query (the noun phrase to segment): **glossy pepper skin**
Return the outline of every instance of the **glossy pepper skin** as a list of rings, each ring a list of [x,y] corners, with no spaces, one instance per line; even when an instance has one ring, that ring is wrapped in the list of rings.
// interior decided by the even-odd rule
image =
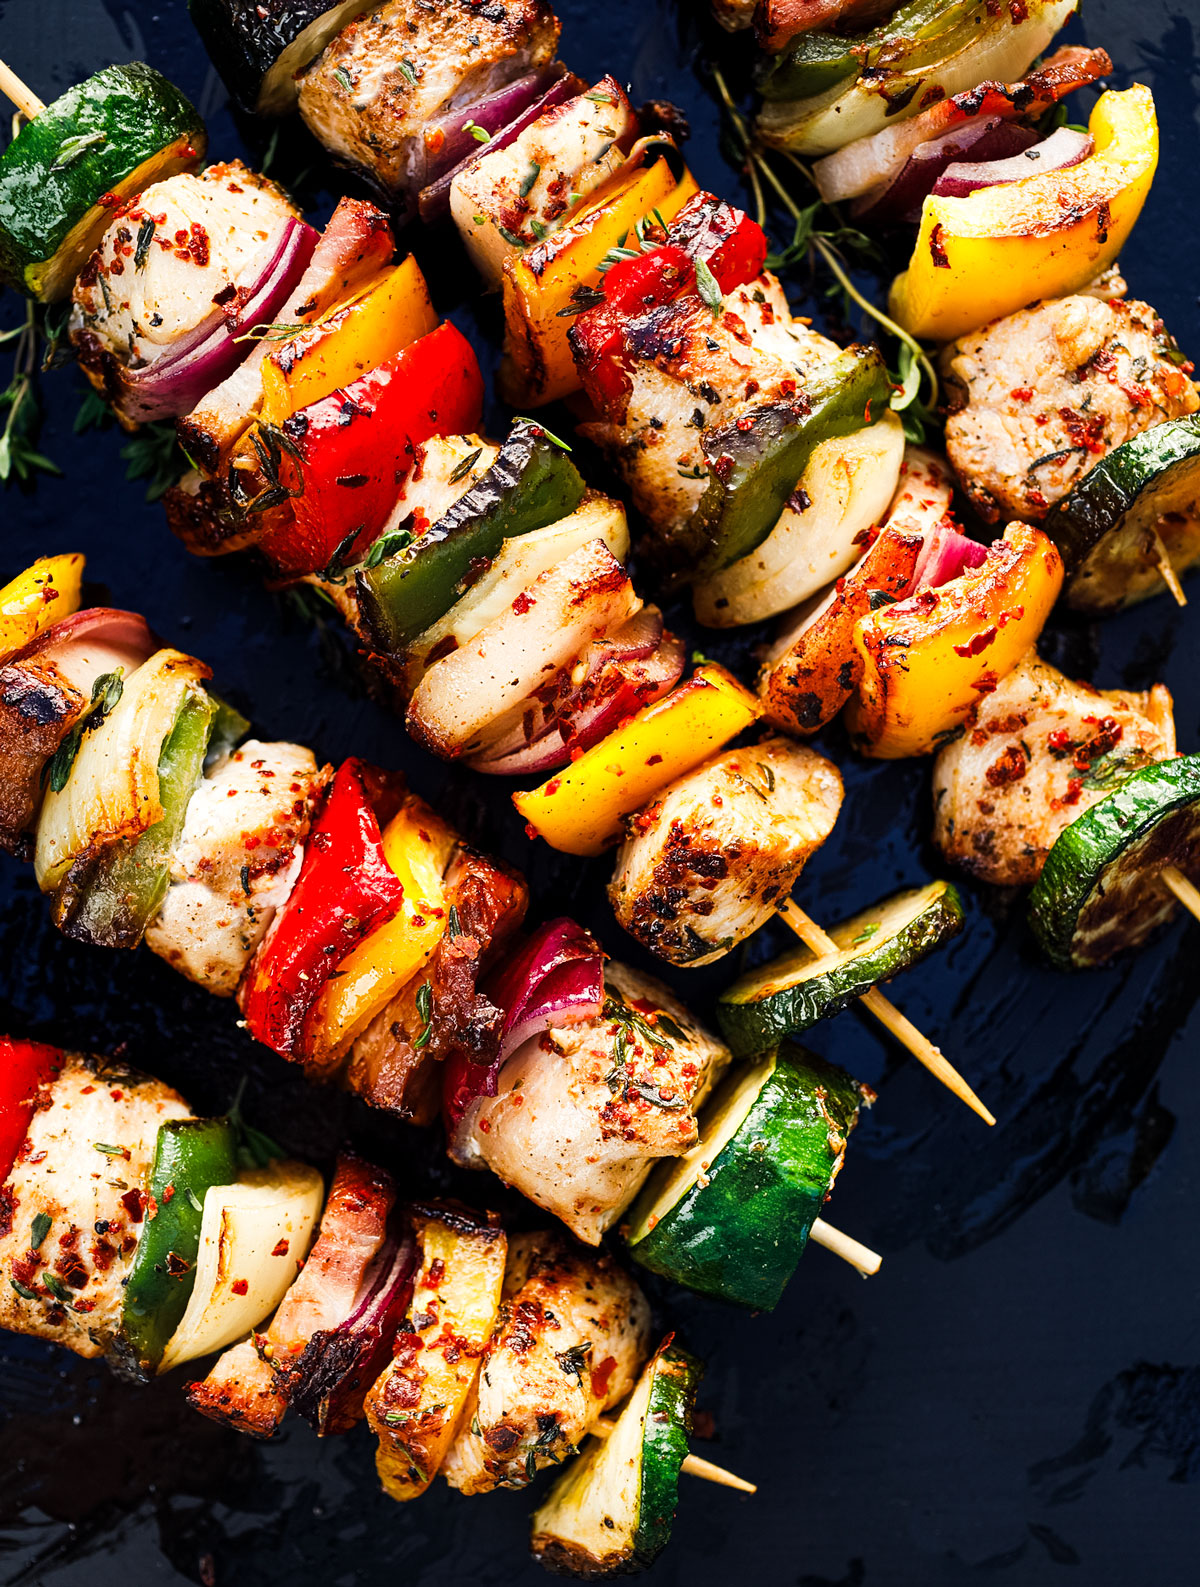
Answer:
[[[572,513],[584,495],[585,483],[569,457],[535,423],[517,422],[492,466],[446,513],[408,546],[369,569],[359,570],[356,580],[360,617],[370,643],[381,654],[397,654],[447,612],[464,593],[472,570],[496,557],[505,539],[547,527]]]
[[[1015,521],[989,548],[983,564],[936,588],[929,588],[863,617],[855,626],[853,640],[861,670],[858,692],[850,697],[844,716],[856,750],[869,757],[890,759],[930,753],[961,730],[969,714],[1014,667],[1036,641],[1061,590],[1064,574],[1061,555],[1042,530]]]
[[[482,421],[483,381],[474,352],[464,335],[448,321],[351,383],[288,417],[278,431],[283,438],[279,482],[292,494],[290,518],[264,535],[259,547],[280,570],[294,576],[323,570],[338,552],[341,562],[353,562],[383,530],[419,445],[433,436],[473,432]]]
[[[60,1050],[42,1043],[0,1036],[0,1184],[7,1180],[27,1133],[39,1087],[51,1083],[62,1069],[64,1060]]]
[[[283,1057],[305,1062],[305,1019],[333,972],[364,937],[399,912],[405,889],[384,855],[381,828],[394,814],[402,795],[384,776],[357,759],[349,759],[336,772],[323,809],[309,836],[301,871],[288,900],[276,916],[251,965],[238,997],[250,1033]]]
[[[1108,91],[1099,98],[1088,123],[1095,153],[1077,165],[978,190],[964,198],[928,197],[924,200],[920,230],[908,270],[894,279],[888,312],[913,335],[947,342],[1039,299],[1064,297],[1078,291],[1106,269],[1121,252],[1149,192],[1158,159],[1158,130],[1151,90],[1137,84],[1123,92]]]
[[[237,1178],[236,1128],[229,1118],[171,1120],[160,1126],[149,1188],[149,1212],[125,1286],[122,1320],[122,1353],[128,1370],[135,1376],[148,1377],[157,1367],[170,1338],[184,1315],[194,1285],[205,1194],[211,1187],[233,1183]]]
[[[629,385],[625,368],[631,320],[697,290],[697,260],[705,264],[723,295],[755,279],[764,269],[767,246],[765,234],[755,221],[708,192],[699,192],[684,206],[667,230],[665,243],[637,257],[615,264],[602,279],[604,300],[579,316],[567,335],[585,390],[602,412],[623,408]]]

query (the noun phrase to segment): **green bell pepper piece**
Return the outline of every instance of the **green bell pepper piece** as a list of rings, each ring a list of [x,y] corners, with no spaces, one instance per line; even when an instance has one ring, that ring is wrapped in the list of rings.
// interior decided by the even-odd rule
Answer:
[[[785,101],[809,99],[857,78],[867,69],[882,69],[890,73],[904,73],[939,60],[948,51],[947,38],[969,21],[980,0],[911,0],[875,29],[856,36],[811,31],[797,35],[782,53],[762,62],[756,74],[758,88],[765,100]]]
[[[207,693],[199,690],[188,694],[161,749],[158,763],[159,797],[164,815],[132,842],[117,843],[100,856],[75,911],[63,925],[65,935],[101,945],[126,948],[136,946],[165,896],[169,883],[170,858],[181,831],[189,801],[203,773],[216,707]]]
[[[493,560],[505,540],[549,526],[572,513],[584,495],[585,482],[563,449],[548,439],[539,425],[519,421],[510,434],[492,467],[434,524],[408,545],[371,568],[361,568],[356,576],[359,613],[368,640],[377,652],[388,655],[400,652],[449,610],[465,591],[472,565]]]
[[[122,1353],[129,1371],[142,1378],[152,1375],[186,1309],[195,1281],[204,1199],[209,1187],[232,1184],[238,1177],[235,1124],[228,1117],[212,1119],[170,1120],[159,1128],[149,1192],[157,1208],[146,1222],[125,1286],[122,1323]]]
[[[689,566],[689,579],[720,571],[755,550],[770,534],[802,477],[815,448],[824,441],[857,432],[887,412],[893,387],[883,357],[875,347],[852,346],[830,363],[795,401],[766,404],[755,410],[746,429],[746,418],[706,430],[701,442],[711,470],[709,484],[693,516],[680,535],[676,564]]]

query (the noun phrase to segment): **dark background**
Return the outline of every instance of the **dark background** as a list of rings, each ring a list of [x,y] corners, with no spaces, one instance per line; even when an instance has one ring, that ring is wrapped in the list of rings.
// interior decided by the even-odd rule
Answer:
[[[654,1572],[661,1587],[753,1580],[799,1587],[1039,1587],[1065,1580],[1097,1587],[1179,1587],[1196,1580],[1200,1419],[1196,1037],[1200,927],[1183,921],[1139,957],[1072,979],[1039,966],[1024,926],[1021,897],[969,888],[966,935],[896,985],[896,1001],[945,1048],[1002,1120],[990,1132],[856,1012],[813,1031],[811,1045],[879,1088],[879,1104],[856,1133],[830,1216],[886,1255],[881,1276],[867,1284],[822,1250],[811,1252],[775,1315],[756,1318],[676,1292],[655,1291],[663,1315],[710,1362],[701,1400],[717,1439],[699,1449],[760,1483],[755,1500],[686,1481],[673,1541]],[[0,1575],[5,1583],[364,1584],[398,1571],[416,1585],[544,1580],[525,1559],[528,1494],[465,1501],[441,1485],[418,1505],[400,1509],[377,1492],[366,1430],[322,1446],[302,1425],[259,1447],[188,1412],[176,1376],[140,1392],[41,1343],[5,1336],[0,1351]],[[352,752],[405,768],[422,794],[438,794],[463,826],[528,869],[538,915],[575,911],[618,953],[635,958],[601,901],[605,864],[590,866],[528,846],[499,786],[438,766],[411,746],[398,722],[358,693],[337,644],[262,590],[249,566],[190,560],[124,470],[116,431],[72,434],[83,382],[70,368],[45,377],[41,447],[64,472],[0,494],[1,582],[41,551],[80,549],[112,603],[144,611],[162,636],[202,655],[263,736],[299,738],[332,760]],[[199,1109],[220,1109],[247,1072],[250,1116],[296,1151],[325,1163],[345,1132],[415,1183],[451,1183],[437,1143],[302,1080],[235,1029],[233,1007],[192,988],[146,951],[124,956],[69,945],[52,933],[28,868],[0,861],[0,1028],[125,1056],[180,1086]],[[1149,299],[1196,357],[1197,58],[1187,0],[1090,0],[1083,35],[1114,55],[1117,87],[1137,78],[1155,88],[1164,142],[1159,177],[1124,263],[1135,295]],[[0,51],[46,100],[107,62],[145,57],[180,84],[207,116],[213,157],[262,156],[265,129],[235,126],[180,0],[125,6],[100,0],[8,0],[0,5]],[[704,4],[561,0],[564,57],[579,70],[631,79],[637,97],[670,96],[692,115],[691,163],[699,179],[732,197],[745,192],[723,152],[701,65],[711,50],[741,82],[746,52],[709,28]],[[847,771],[848,798],[836,833],[810,866],[797,896],[828,921],[937,869],[929,844],[926,764],[856,765],[835,728],[826,745]],[[1181,748],[1200,744],[1195,617],[1160,599],[1101,626],[1054,622],[1045,653],[1103,685],[1145,686],[1161,677],[1175,690]],[[442,304],[493,362],[498,310],[476,299],[439,239],[418,239]],[[294,128],[279,142],[278,171],[295,179],[316,156]],[[674,978],[701,1009],[724,975]],[[742,643],[693,636],[749,673]],[[460,1189],[477,1201],[504,1200],[491,1180],[471,1176]],[[300,189],[327,212],[333,193],[311,169]],[[0,323],[14,323],[20,304],[0,301]],[[754,957],[783,945],[764,932]],[[811,283],[788,281],[795,302]]]

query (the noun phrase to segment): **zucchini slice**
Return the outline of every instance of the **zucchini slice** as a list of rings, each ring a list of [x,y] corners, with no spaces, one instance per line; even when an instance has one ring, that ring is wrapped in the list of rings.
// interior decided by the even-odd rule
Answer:
[[[963,930],[964,918],[960,895],[952,884],[939,880],[884,900],[833,928],[829,934],[837,945],[838,953],[818,956],[802,945],[742,976],[723,993],[717,1007],[718,1023],[734,1056],[743,1058],[769,1049],[788,1036],[803,1031],[913,964]]]
[[[201,118],[189,100],[159,73],[140,61],[105,68],[69,90],[23,126],[0,158],[0,280],[45,303],[68,296],[78,273],[113,218],[115,207],[152,183],[200,165],[208,142]]]
[[[1035,937],[1053,963],[1061,968],[1085,968],[1101,963],[1120,950],[1137,946],[1176,912],[1176,899],[1159,879],[1162,869],[1171,864],[1190,877],[1200,877],[1200,754],[1163,761],[1133,774],[1114,794],[1092,806],[1058,835],[1029,898],[1029,921]]]
[[[668,1541],[676,1508],[679,1473],[687,1453],[693,1403],[703,1369],[699,1360],[667,1341],[648,1363],[606,1440],[594,1439],[559,1477],[533,1518],[531,1546],[535,1558],[552,1572],[591,1579],[648,1568]]]
[[[330,41],[351,21],[371,7],[371,0],[265,0],[189,0],[190,16],[213,63],[236,103],[244,110],[265,115],[284,115],[295,108],[298,96],[296,77],[322,53]]]
[[[1119,445],[1098,462],[1048,514],[1044,526],[1061,551],[1068,570],[1066,601],[1075,609],[1096,612],[1111,612],[1160,592],[1165,588],[1150,539],[1156,527],[1176,571],[1181,573],[1200,559],[1200,414],[1162,422]]]
[[[848,1074],[790,1043],[729,1076],[701,1116],[699,1142],[684,1156],[659,1163],[631,1211],[628,1241],[633,1258],[642,1265],[691,1289],[755,1309],[773,1309],[796,1266],[842,1163],[848,1137],[861,1105],[873,1099]]]

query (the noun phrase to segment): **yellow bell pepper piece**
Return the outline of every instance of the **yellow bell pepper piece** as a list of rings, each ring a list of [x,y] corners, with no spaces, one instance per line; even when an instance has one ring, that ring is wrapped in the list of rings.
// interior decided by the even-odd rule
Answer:
[[[64,554],[39,559],[0,590],[0,662],[5,661],[49,627],[78,610],[85,557],[81,554]]]
[[[1111,264],[1122,250],[1148,194],[1158,159],[1158,129],[1151,91],[1136,84],[1124,92],[1108,91],[1099,98],[1088,125],[1096,150],[1080,164],[977,191],[964,198],[928,196],[924,201],[919,233],[909,268],[892,282],[888,313],[914,336],[949,341],[1039,299],[1061,297],[1078,291]]]
[[[292,414],[357,379],[433,329],[438,323],[425,279],[415,259],[410,255],[360,294],[296,336],[272,348],[262,364],[262,419],[277,426]]]
[[[512,795],[519,814],[554,848],[577,855],[595,856],[621,838],[624,818],[646,805],[663,787],[694,769],[757,719],[761,711],[757,699],[720,665],[705,664],[669,695],[639,711],[623,725],[537,789]]]
[[[1038,528],[1015,522],[989,548],[985,562],[943,586],[925,590],[858,620],[852,638],[864,669],[858,690],[846,706],[846,720],[855,748],[874,758],[896,758],[926,754],[939,747],[945,736],[961,728],[971,709],[1007,675],[1036,641],[1062,587],[1064,572],[1061,556],[1049,537]]]
[[[542,405],[569,395],[580,386],[568,341],[573,295],[579,287],[597,288],[602,277],[600,265],[608,253],[632,235],[636,223],[656,210],[669,223],[699,188],[688,170],[676,181],[667,158],[660,156],[647,166],[636,147],[626,162],[591,198],[567,226],[505,264],[503,298],[506,327],[506,359],[502,374],[505,399],[518,407]],[[647,155],[655,144],[647,139]]]
[[[336,975],[326,982],[308,1024],[311,1062],[330,1061],[343,1052],[406,984],[423,969],[445,932],[449,918],[442,877],[458,840],[455,833],[423,801],[410,796],[382,834],[384,858],[403,884],[404,898],[398,914],[364,938],[338,965]]]

